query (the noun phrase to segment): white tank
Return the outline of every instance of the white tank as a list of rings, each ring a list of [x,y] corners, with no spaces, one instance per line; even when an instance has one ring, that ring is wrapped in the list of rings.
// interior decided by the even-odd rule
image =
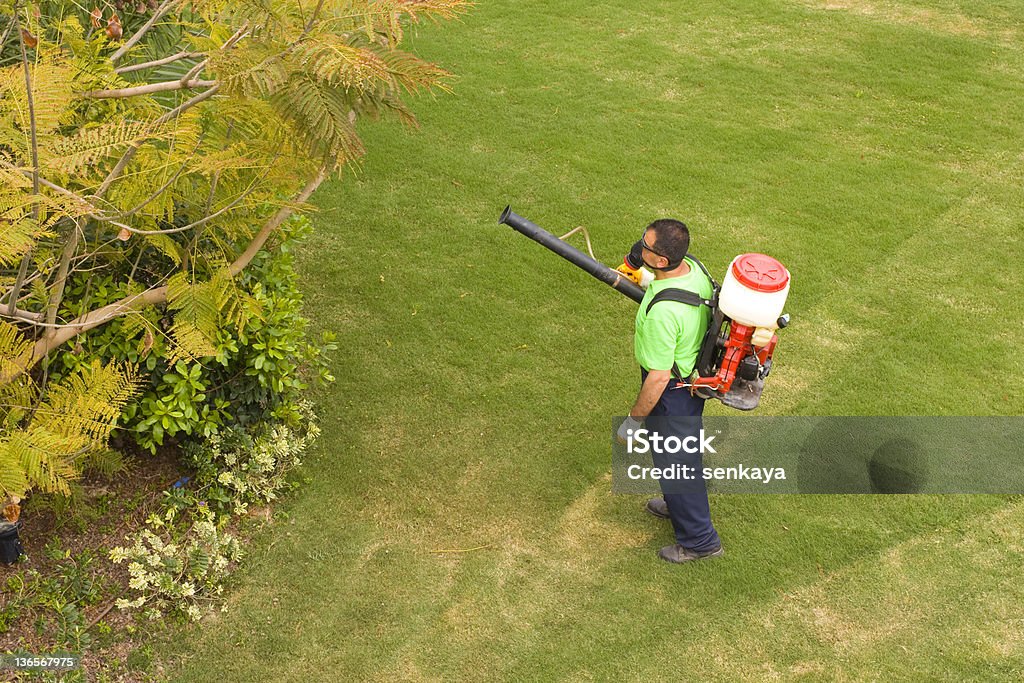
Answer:
[[[790,273],[778,260],[763,254],[750,253],[737,256],[732,262],[726,274],[719,297],[719,307],[725,314],[738,323],[758,327],[774,329],[778,327],[777,320],[782,315],[790,286]]]

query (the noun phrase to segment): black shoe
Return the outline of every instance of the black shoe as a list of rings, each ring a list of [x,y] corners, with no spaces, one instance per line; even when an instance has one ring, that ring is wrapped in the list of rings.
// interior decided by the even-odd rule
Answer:
[[[653,498],[648,500],[645,509],[651,514],[659,518],[668,519],[669,517],[668,507],[663,498]]]
[[[724,548],[720,545],[714,549],[699,553],[685,548],[678,544],[663,547],[658,553],[660,558],[669,562],[676,563],[681,563],[715,557],[719,557],[724,555]]]

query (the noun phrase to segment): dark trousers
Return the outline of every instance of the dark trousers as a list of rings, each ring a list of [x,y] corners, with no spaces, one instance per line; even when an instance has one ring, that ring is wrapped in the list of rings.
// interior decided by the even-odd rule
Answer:
[[[721,542],[711,520],[709,502],[706,487],[699,475],[702,471],[702,458],[700,453],[655,453],[654,465],[664,468],[674,464],[691,466],[699,479],[686,487],[686,492],[680,493],[678,486],[673,487],[666,479],[660,482],[677,543],[690,550],[702,552],[717,548]],[[705,400],[691,395],[688,387],[677,387],[678,381],[672,379],[651,412],[648,427],[652,424],[664,436],[674,435],[682,439],[689,436],[697,436],[700,431]],[[642,370],[642,381],[648,374]],[[687,418],[676,420],[664,418]]]

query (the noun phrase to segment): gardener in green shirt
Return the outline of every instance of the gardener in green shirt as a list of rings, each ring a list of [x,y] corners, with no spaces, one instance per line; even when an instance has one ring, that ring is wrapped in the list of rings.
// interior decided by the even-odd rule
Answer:
[[[618,434],[624,439],[628,429],[638,430],[645,419],[647,429],[658,432],[662,437],[675,436],[682,440],[689,436],[699,436],[705,399],[694,396],[683,380],[692,374],[702,340],[709,322],[710,312],[707,306],[664,300],[649,306],[658,293],[670,287],[698,293],[703,300],[712,297],[712,286],[707,275],[687,255],[690,239],[686,224],[670,219],[660,219],[648,225],[641,241],[635,247],[646,267],[654,272],[656,278],[648,287],[635,320],[635,357],[641,367],[642,385],[637,399]],[[663,479],[660,483],[664,496],[647,501],[647,510],[653,515],[671,520],[677,543],[660,549],[659,557],[670,562],[679,563],[723,555],[722,545],[711,521],[707,492],[700,474],[702,470],[701,453],[654,453],[655,466],[689,465],[696,474],[694,480],[684,485]]]

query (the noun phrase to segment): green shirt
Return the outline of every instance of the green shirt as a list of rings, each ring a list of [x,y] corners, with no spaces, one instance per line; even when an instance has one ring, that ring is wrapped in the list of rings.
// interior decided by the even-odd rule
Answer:
[[[691,259],[685,259],[690,266],[690,272],[683,276],[664,279],[656,279],[649,285],[636,315],[634,349],[636,361],[646,370],[671,370],[673,363],[677,364],[682,377],[687,377],[692,373],[703,338],[710,320],[710,311],[707,306],[695,306],[673,301],[660,301],[647,313],[647,306],[657,293],[668,288],[678,288],[696,292],[706,299],[712,295],[711,281]]]

